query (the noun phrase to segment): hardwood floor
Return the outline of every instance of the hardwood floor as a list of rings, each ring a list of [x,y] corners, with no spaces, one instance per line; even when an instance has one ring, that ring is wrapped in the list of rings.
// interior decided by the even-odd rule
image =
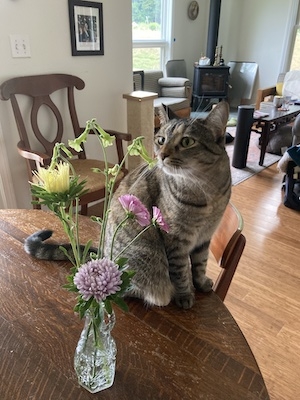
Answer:
[[[299,377],[300,363],[300,218],[300,212],[286,208],[282,203],[282,193],[281,188],[282,174],[277,173],[276,164],[253,177],[233,187],[232,201],[240,210],[244,219],[244,233],[247,240],[245,249],[234,278],[225,301],[226,305],[238,323],[252,349],[265,380],[271,400],[294,400],[300,398],[300,381]]]

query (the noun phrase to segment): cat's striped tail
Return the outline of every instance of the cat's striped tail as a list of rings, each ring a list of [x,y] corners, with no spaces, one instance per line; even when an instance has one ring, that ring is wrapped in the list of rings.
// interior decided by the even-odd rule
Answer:
[[[48,239],[52,236],[53,232],[52,230],[42,230],[34,233],[25,239],[24,246],[25,252],[39,259],[50,260],[68,260],[66,255],[60,248],[61,246],[65,248],[70,256],[72,256],[72,250],[70,244],[64,244],[44,243],[44,241]]]

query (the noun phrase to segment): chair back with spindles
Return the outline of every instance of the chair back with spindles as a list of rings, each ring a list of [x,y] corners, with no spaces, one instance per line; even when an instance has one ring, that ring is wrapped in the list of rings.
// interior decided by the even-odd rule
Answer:
[[[82,90],[85,86],[84,81],[78,77],[67,74],[48,74],[44,75],[27,76],[12,78],[2,83],[0,87],[0,98],[5,101],[10,99],[19,134],[20,140],[17,144],[18,153],[26,160],[29,182],[33,179],[32,170],[38,170],[40,166],[46,166],[50,163],[55,144],[61,142],[67,144],[69,139],[76,138],[83,132],[84,128],[80,127],[75,105],[74,90]],[[87,204],[103,199],[105,194],[105,179],[102,179],[101,174],[96,174],[92,171],[93,167],[103,170],[104,163],[98,160],[87,159],[85,150],[83,146],[79,154],[70,148],[71,153],[76,157],[71,162],[76,173],[80,176],[82,180],[86,180],[86,189],[89,191],[80,198],[81,209],[83,214],[87,214]],[[123,140],[128,142],[132,139],[130,134],[107,130],[106,132],[116,137],[116,154],[117,152],[119,165],[124,157]],[[123,167],[120,180],[128,171]],[[38,204],[33,208],[41,208]]]

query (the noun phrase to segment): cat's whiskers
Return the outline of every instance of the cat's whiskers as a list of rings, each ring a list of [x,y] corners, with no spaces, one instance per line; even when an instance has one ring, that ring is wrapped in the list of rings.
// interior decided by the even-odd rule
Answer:
[[[199,118],[197,118],[196,114],[195,117],[194,117],[190,119],[191,123],[192,126]]]
[[[156,169],[159,168],[156,163],[156,165],[155,166],[150,169],[151,168],[144,168],[143,172],[140,174],[136,180],[132,185],[132,189],[134,189],[135,186],[139,186],[140,185],[140,181],[142,181]]]
[[[197,177],[192,171],[188,170],[185,175],[187,179],[191,182],[191,185],[189,185],[189,189],[193,194],[197,195],[198,192],[199,194],[199,190],[206,196],[207,189],[206,191],[205,189],[209,183],[209,182],[202,178],[200,180],[198,175]]]
[[[219,187],[213,187],[213,182],[204,174],[199,177],[199,175],[195,175],[191,170],[187,170],[186,172],[185,170],[185,178],[189,180],[191,183],[191,185],[189,185],[189,190],[195,195],[199,195],[199,191],[202,192],[205,197],[208,203],[220,190]]]

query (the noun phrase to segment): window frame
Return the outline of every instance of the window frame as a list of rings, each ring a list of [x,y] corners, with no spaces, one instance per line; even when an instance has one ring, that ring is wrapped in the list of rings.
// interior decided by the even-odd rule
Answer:
[[[288,23],[286,29],[286,35],[283,48],[284,50],[281,59],[280,72],[286,72],[290,70],[291,66],[294,49],[296,38],[297,29],[300,29],[300,5],[299,0],[293,0],[290,10],[289,15]]]
[[[140,40],[136,40],[132,39],[132,49],[153,48],[160,48],[160,69],[164,71],[167,60],[171,58],[171,44],[172,26],[173,4],[173,0],[161,0],[161,39],[157,40],[146,40],[148,39]]]

